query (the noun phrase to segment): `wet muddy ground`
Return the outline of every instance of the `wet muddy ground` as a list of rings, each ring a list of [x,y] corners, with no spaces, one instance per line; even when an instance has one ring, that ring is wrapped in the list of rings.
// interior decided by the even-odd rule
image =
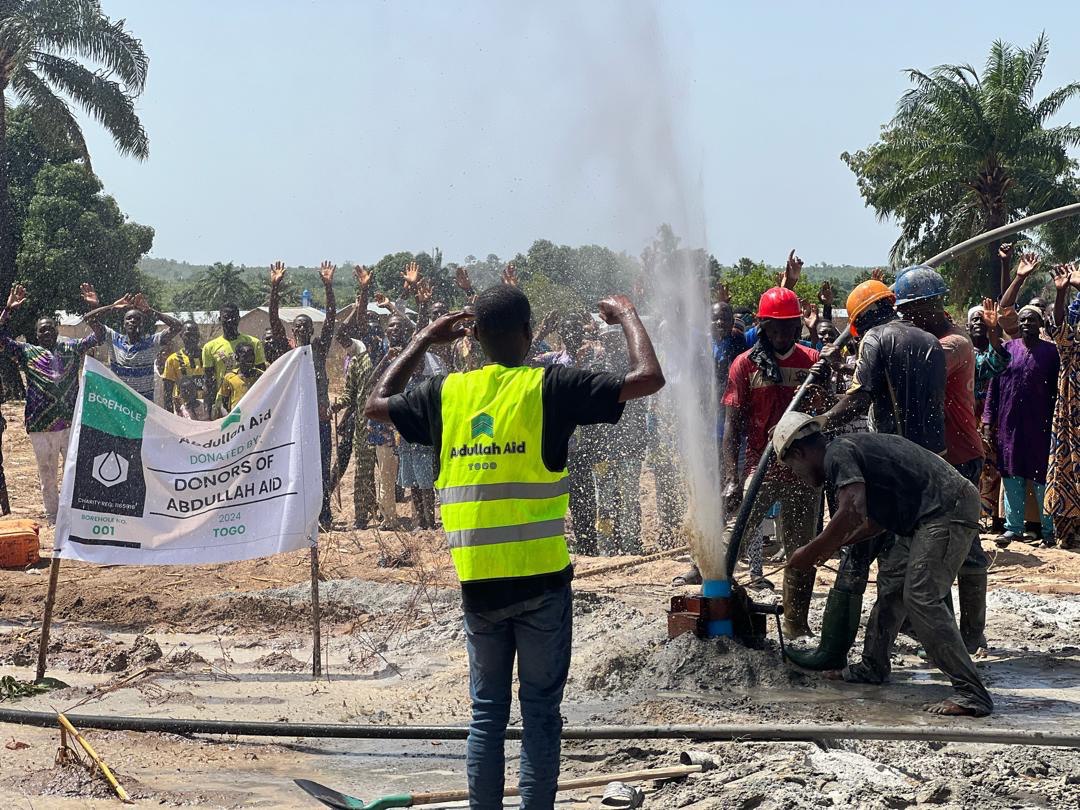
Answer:
[[[389,724],[464,724],[468,722],[467,667],[458,599],[442,538],[436,533],[396,536],[334,532],[322,538],[325,677],[312,681],[307,555],[295,554],[231,565],[179,568],[107,568],[64,563],[48,672],[70,687],[0,706],[91,714]],[[847,723],[1039,729],[1080,732],[1080,554],[1018,546],[996,555],[990,577],[988,653],[977,662],[999,709],[988,721],[932,719],[918,707],[948,693],[944,678],[917,657],[914,641],[900,637],[891,685],[871,687],[830,682],[782,663],[774,639],[759,651],[686,637],[667,642],[664,610],[674,590],[668,584],[685,563],[666,560],[576,583],[574,660],[563,710],[569,724]],[[1080,758],[1074,750],[963,744],[865,742],[783,743],[694,743],[716,756],[717,770],[663,785],[647,785],[646,808],[973,807],[1076,807],[1080,801]],[[138,802],[181,807],[313,807],[290,780],[306,776],[366,798],[398,792],[453,789],[463,786],[464,744],[457,742],[239,738],[89,731],[87,736]],[[88,808],[117,806],[106,784],[77,764],[55,765],[59,732],[4,724],[0,728],[0,807]],[[32,677],[47,568],[0,572],[0,676]],[[563,775],[578,776],[676,764],[685,742],[644,740],[565,743]],[[34,476],[15,429],[4,439],[15,504],[32,503]],[[600,788],[564,794],[559,808],[599,807]],[[816,628],[832,574],[821,571],[811,621]],[[508,744],[508,774],[516,773],[518,748]],[[608,561],[577,559],[579,573]]]

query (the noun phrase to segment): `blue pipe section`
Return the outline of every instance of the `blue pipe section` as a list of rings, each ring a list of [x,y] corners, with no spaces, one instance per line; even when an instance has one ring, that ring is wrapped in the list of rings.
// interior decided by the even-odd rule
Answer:
[[[704,580],[702,586],[702,596],[710,598],[731,598],[731,580]],[[706,621],[705,629],[708,637],[733,637],[733,626],[730,619]]]

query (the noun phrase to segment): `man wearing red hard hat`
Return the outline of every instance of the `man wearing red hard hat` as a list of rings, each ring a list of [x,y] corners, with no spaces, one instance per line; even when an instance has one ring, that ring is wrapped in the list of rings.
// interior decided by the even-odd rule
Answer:
[[[722,402],[727,410],[723,439],[724,493],[730,509],[734,509],[742,498],[743,481],[750,478],[769,440],[769,435],[819,356],[818,352],[799,343],[803,325],[801,305],[795,290],[775,286],[761,296],[758,309],[759,326],[755,343],[731,363],[727,388]],[[816,536],[821,490],[805,484],[780,465],[773,465],[763,481],[747,526],[758,527],[774,503],[779,503],[778,538],[789,555]],[[810,634],[807,617],[816,572],[787,570],[785,574],[783,591],[785,635],[794,638]],[[738,477],[739,448],[746,437],[746,467],[742,481]]]

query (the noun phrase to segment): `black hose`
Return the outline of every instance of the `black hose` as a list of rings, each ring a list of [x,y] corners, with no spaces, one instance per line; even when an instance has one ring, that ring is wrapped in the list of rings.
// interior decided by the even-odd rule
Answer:
[[[1054,733],[1026,730],[950,727],[941,728],[917,726],[808,725],[804,724],[768,725],[747,724],[743,725],[565,726],[562,731],[562,739],[596,740],[675,739],[723,741],[780,741],[851,740],[940,741],[997,744],[1012,744],[1080,748],[1080,734]],[[393,726],[243,721],[202,719],[83,715],[65,714],[72,724],[81,729],[189,734],[391,740],[465,740],[469,728],[458,726]],[[57,727],[57,714],[46,712],[0,709],[0,722],[48,728]],[[506,738],[521,739],[521,727],[509,727]]]

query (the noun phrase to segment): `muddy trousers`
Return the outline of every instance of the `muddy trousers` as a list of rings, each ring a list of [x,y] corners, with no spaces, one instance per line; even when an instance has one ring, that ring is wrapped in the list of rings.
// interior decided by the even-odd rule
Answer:
[[[48,523],[55,523],[58,509],[59,496],[57,478],[60,466],[64,463],[69,435],[69,428],[58,431],[28,432],[28,435],[35,455],[40,483],[44,510]]]
[[[322,500],[319,521],[322,525],[328,527],[332,522],[331,503],[331,474],[333,451],[332,423],[328,420],[319,422],[319,441],[322,481]]]
[[[355,437],[355,423],[354,412],[350,410],[340,422],[336,430],[337,440],[331,477],[331,488],[335,491],[347,470],[353,455],[353,449]]]
[[[929,661],[949,677],[955,691],[952,700],[957,704],[974,709],[980,714],[991,713],[993,704],[965,647],[955,620],[945,600],[979,530],[980,500],[974,487],[966,487],[947,514],[927,519],[917,527],[912,538],[896,536],[892,546],[882,553],[878,561],[877,598],[868,620],[862,661],[843,670],[845,680],[868,683],[884,683],[890,674],[890,651],[905,617],[909,618],[919,641],[926,650]]]
[[[357,437],[354,441],[353,449],[354,463],[353,501],[354,505],[355,525],[359,527],[366,527],[369,521],[375,516],[376,510],[375,470],[376,458],[376,447],[367,442],[364,438]]]
[[[821,489],[810,487],[800,482],[777,480],[766,477],[758,492],[746,525],[757,529],[775,504],[779,504],[779,513],[776,523],[777,537],[789,558],[795,550],[811,541],[815,536],[821,499]],[[802,571],[787,569],[784,573],[784,615],[785,633],[795,635],[806,630],[809,606],[812,596],[816,570]]]
[[[597,518],[596,522],[598,550],[605,555],[642,554],[641,527],[640,483],[642,460],[638,457],[605,461],[594,466]]]
[[[510,716],[514,661],[517,657],[520,703],[523,729],[519,777],[522,810],[550,810],[554,805],[559,771],[562,722],[560,707],[571,658],[572,622],[572,592],[569,585],[498,612],[480,613],[465,611],[464,622],[470,666],[470,685],[472,716],[467,745],[467,775],[471,810],[502,810],[505,766],[505,731]]]
[[[569,504],[572,520],[572,552],[595,557],[598,553],[596,523],[596,506],[595,479],[592,463],[587,453],[578,448],[569,453],[567,469],[569,484]]]

